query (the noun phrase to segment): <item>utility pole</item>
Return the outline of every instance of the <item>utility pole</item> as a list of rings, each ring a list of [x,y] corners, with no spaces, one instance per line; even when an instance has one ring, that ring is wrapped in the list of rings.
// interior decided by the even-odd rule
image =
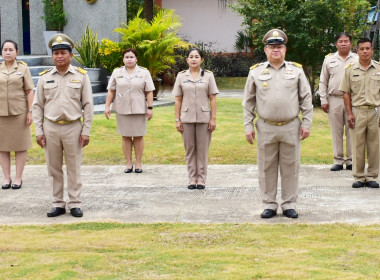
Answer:
[[[378,40],[377,40],[379,35],[380,27],[380,21],[378,13],[379,13],[380,4],[380,0],[378,0],[377,3],[374,14],[373,15],[372,22],[374,22],[377,15],[377,18],[375,26],[374,34],[372,42],[372,44],[374,47],[377,41],[378,41],[379,57],[380,59],[380,40]],[[375,53],[373,53],[373,58],[374,60]]]

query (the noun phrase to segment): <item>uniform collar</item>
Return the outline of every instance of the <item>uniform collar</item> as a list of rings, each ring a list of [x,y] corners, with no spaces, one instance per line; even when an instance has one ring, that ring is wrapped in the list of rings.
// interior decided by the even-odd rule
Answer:
[[[285,65],[286,68],[288,68],[288,65],[286,61],[284,60],[281,65],[278,69],[278,70],[280,69]],[[268,68],[268,66],[273,67],[271,68],[276,69],[269,63],[271,62],[267,61],[264,63],[265,68]]]
[[[133,77],[142,70],[140,68],[136,63],[136,65],[133,70],[131,75],[130,76]],[[123,76],[127,76],[125,77],[129,76],[127,71],[126,66],[123,66],[122,69]]]
[[[336,51],[333,55],[334,57],[338,59],[343,60],[341,56],[340,56],[338,51]],[[350,57],[354,57],[354,53],[350,51],[345,60],[349,59]]]
[[[374,61],[371,58],[371,63],[367,70],[364,69],[360,63],[359,60],[357,60],[354,66],[355,69],[360,69],[364,71],[366,71],[371,68],[375,68],[376,70],[376,65]]]
[[[6,68],[6,63],[4,60],[2,64],[1,62],[1,69],[3,73],[9,74],[15,72],[18,67],[18,64],[16,60],[15,60],[9,71],[9,73],[7,67]]]
[[[66,72],[65,75],[69,72],[74,73],[75,73],[75,70],[74,65],[73,67],[70,63],[69,67]],[[58,73],[59,75],[59,72],[56,67],[55,65],[51,73],[53,74],[54,73]]]
[[[186,77],[187,75],[188,80],[196,82],[197,81],[201,80],[202,78],[201,74],[202,72],[203,71],[204,71],[201,67],[200,70],[198,74],[198,75],[194,81],[194,79],[190,72],[190,69],[187,69],[185,73]]]

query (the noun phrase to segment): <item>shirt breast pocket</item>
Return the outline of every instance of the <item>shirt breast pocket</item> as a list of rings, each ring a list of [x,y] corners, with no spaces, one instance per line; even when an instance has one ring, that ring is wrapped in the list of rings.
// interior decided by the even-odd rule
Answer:
[[[351,78],[352,90],[352,94],[354,94],[360,91],[361,86],[362,82],[362,78],[358,75],[359,76],[354,76]]]
[[[371,82],[370,81],[371,89],[373,89],[378,90],[380,87],[380,75],[374,75],[372,76],[371,76],[370,80]]]
[[[283,76],[284,82],[284,86],[288,88],[292,88],[297,86],[295,85],[298,85],[298,83],[296,79],[296,76],[293,74],[286,74]]]
[[[338,70],[339,68],[337,63],[330,63],[328,66],[328,71],[330,75],[337,74],[339,70]]]
[[[58,84],[56,83],[45,83],[43,86],[45,98],[48,99],[53,99],[57,97],[59,92],[58,89]]]
[[[70,83],[66,86],[68,86],[68,96],[73,99],[75,99],[79,101],[81,96],[81,91],[82,87],[81,83]]]

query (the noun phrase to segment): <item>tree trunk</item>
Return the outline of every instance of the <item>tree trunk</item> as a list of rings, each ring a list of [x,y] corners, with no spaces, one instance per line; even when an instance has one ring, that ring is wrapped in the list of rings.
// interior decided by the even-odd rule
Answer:
[[[144,7],[145,19],[150,22],[152,21],[153,17],[154,0],[144,0]]]

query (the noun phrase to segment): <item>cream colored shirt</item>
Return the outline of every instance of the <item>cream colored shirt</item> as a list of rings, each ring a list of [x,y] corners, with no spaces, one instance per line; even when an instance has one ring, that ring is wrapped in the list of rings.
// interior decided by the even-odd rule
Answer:
[[[6,116],[17,115],[28,112],[27,97],[26,99],[25,91],[33,89],[34,85],[29,68],[23,63],[15,61],[9,72],[5,63],[5,62],[0,63],[0,116]]]
[[[44,118],[54,121],[63,120],[73,121],[83,117],[83,126],[81,134],[89,136],[93,117],[93,100],[91,84],[88,75],[80,73],[76,67],[70,65],[66,73],[62,75],[57,71],[56,67],[52,68],[47,72],[41,76],[37,85],[37,90],[34,98],[33,107],[33,119],[35,126],[36,136],[43,135],[43,126]]]
[[[345,71],[344,76],[339,88],[340,91],[348,93],[351,95],[351,103],[353,107],[358,106],[380,106],[380,64],[372,59],[371,64],[367,70],[362,67],[358,61],[349,66]]]
[[[209,99],[209,95],[215,94],[219,93],[213,73],[204,69],[203,76],[201,75],[203,70],[200,69],[198,76],[194,79],[190,73],[190,69],[178,73],[175,84],[173,88],[173,96],[183,96],[180,117],[182,123],[208,123],[211,118],[211,112]]]
[[[253,121],[256,117],[255,110],[260,117],[266,120],[274,122],[288,121],[298,116],[300,111],[302,112],[302,127],[310,129],[312,121],[313,112],[312,97],[311,90],[307,79],[301,66],[297,66],[292,62],[285,61],[279,69],[275,70],[268,61],[251,67],[246,83],[244,91],[244,95],[242,104],[244,108],[244,120],[245,132],[249,132],[254,131]]]
[[[339,86],[343,77],[345,68],[349,64],[358,60],[358,55],[354,53],[350,52],[345,60],[340,56],[338,52],[326,56],[323,63],[321,73],[320,75],[319,92],[321,103],[323,105],[328,103],[328,95],[343,96],[343,92],[339,91]]]
[[[127,115],[132,114],[145,114],[147,109],[147,105],[145,92],[149,92],[155,89],[152,78],[149,71],[147,69],[140,67],[137,64],[130,76],[124,66],[123,66],[114,70],[110,79],[107,89],[110,90],[116,90],[116,94],[115,98],[113,102],[113,109],[119,114],[123,114]]]

